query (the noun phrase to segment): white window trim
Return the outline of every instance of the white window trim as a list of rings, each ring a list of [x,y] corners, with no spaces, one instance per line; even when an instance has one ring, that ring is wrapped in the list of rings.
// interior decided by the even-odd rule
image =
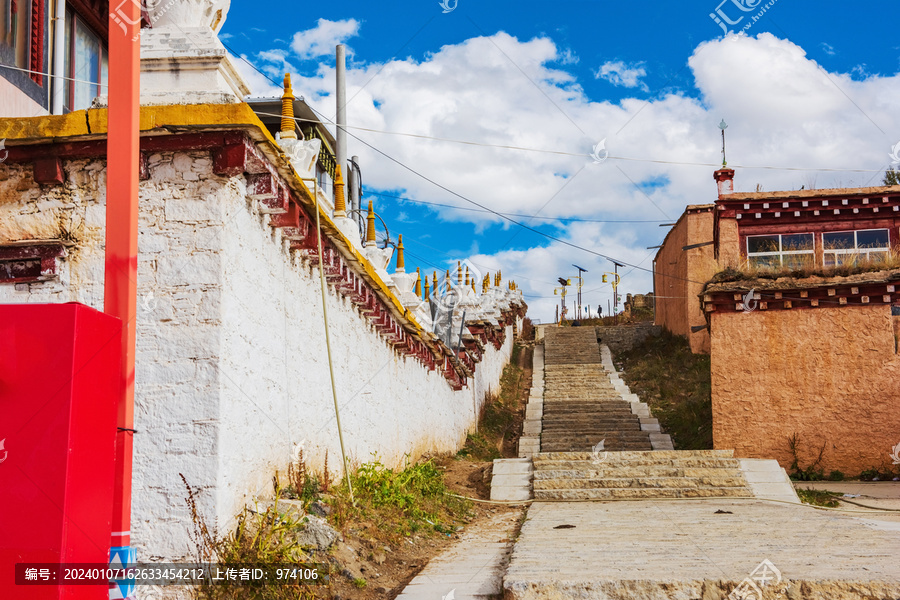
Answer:
[[[784,266],[784,262],[783,257],[787,255],[812,255],[815,263],[815,233],[811,232],[797,232],[786,234],[770,234],[748,235],[746,238],[746,251],[748,264],[753,258],[762,257],[775,256],[779,257],[779,266]],[[808,250],[782,250],[770,252],[761,252],[751,253],[749,250],[749,243],[751,238],[756,237],[770,237],[777,236],[780,249],[782,246],[782,237],[786,235],[813,235],[813,247]]]
[[[890,252],[890,228],[877,228],[876,229],[848,230],[823,232],[822,237],[824,253],[823,260],[823,264],[827,260],[827,256],[831,254],[835,255],[835,260],[834,264],[838,264],[836,258],[839,255],[843,256],[850,255],[865,256],[865,260],[870,260],[870,253],[885,253]],[[880,247],[860,248],[858,244],[858,233],[869,231],[885,231],[888,235],[888,244],[884,247]],[[840,233],[852,233],[854,241],[854,248],[838,249],[829,249],[825,248],[825,235],[830,234],[838,234]]]

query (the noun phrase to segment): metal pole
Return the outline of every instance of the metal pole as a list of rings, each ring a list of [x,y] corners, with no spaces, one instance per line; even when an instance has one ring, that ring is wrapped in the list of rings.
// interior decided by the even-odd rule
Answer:
[[[134,2],[122,2],[109,16],[109,78],[107,140],[106,236],[104,279],[104,312],[122,320],[121,353],[121,368],[117,376],[120,393],[118,408],[110,562],[120,562],[126,566],[136,562],[136,553],[130,542],[130,525],[132,494],[132,481],[136,312],[139,166],[139,97],[141,4]],[[134,594],[134,581],[117,581],[118,591],[124,599]]]
[[[359,160],[358,156],[354,156],[350,159],[349,178],[348,182],[350,202],[352,210],[356,211],[355,218],[360,229],[361,236],[365,230],[363,217],[360,209],[361,195],[361,179],[359,171]]]
[[[618,320],[618,295],[617,288],[619,280],[617,273],[618,263],[614,263],[614,268],[616,285],[614,287],[614,311],[615,317],[614,322],[617,326]]]
[[[63,78],[65,53],[65,10],[66,4],[65,0],[56,0],[53,29],[53,95],[51,105],[51,114],[58,115],[63,115],[65,95],[65,82]]]
[[[336,155],[337,162],[341,167],[342,173],[348,173],[347,164],[347,136],[345,128],[347,124],[346,105],[346,71],[345,48],[343,44],[336,45],[336,122],[337,126],[336,133]]]

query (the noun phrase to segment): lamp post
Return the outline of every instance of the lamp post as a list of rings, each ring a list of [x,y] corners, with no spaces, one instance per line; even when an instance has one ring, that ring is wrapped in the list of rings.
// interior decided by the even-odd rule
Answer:
[[[580,321],[582,318],[582,313],[581,309],[582,305],[582,293],[583,281],[582,272],[586,273],[587,270],[577,265],[573,264],[573,265],[578,271],[577,303],[576,318]]]

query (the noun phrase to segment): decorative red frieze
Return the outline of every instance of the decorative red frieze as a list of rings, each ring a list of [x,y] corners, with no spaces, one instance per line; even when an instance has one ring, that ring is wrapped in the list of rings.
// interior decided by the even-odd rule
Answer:
[[[271,167],[268,161],[251,141],[244,132],[226,132],[224,136],[223,143],[220,147],[216,147],[213,152],[213,169],[216,174],[231,177],[247,173],[260,173],[271,172]]]
[[[229,177],[246,176],[247,195],[257,202],[260,212],[270,215],[269,225],[281,231],[282,237],[290,241],[290,248],[315,265],[318,260],[318,237],[314,222],[289,188],[287,183],[244,130],[144,136],[140,140],[140,176],[144,181],[150,177],[148,154],[153,152],[210,150],[214,173]],[[454,390],[462,389],[474,371],[476,361],[483,359],[484,345],[489,341],[499,350],[505,339],[505,325],[513,314],[520,314],[521,310],[504,312],[499,329],[481,324],[468,327],[475,339],[466,341],[456,357],[442,342],[413,336],[394,317],[387,304],[361,274],[356,273],[326,236],[322,241],[325,276],[335,291],[348,299],[398,353],[415,358],[432,371],[437,369],[440,361],[445,378]],[[106,140],[83,141],[9,147],[6,163],[32,162],[35,182],[45,185],[60,185],[66,180],[62,160],[80,158],[106,158]],[[60,244],[0,248],[0,281],[39,281],[56,275],[58,257],[65,256],[65,248]]]
[[[879,282],[860,282],[836,283],[814,287],[752,290],[735,288],[723,290],[706,291],[701,297],[701,305],[705,313],[742,312],[748,313],[784,310],[799,310],[832,307],[894,305],[900,303],[900,273],[895,280],[887,280]]]
[[[66,256],[66,249],[61,241],[50,240],[30,242],[16,243],[0,246],[0,283],[27,283],[45,281],[56,277],[58,273],[58,259]]]
[[[56,185],[61,184],[65,181],[65,176],[61,160],[57,157],[52,157],[35,158],[33,163],[34,182],[45,185]]]

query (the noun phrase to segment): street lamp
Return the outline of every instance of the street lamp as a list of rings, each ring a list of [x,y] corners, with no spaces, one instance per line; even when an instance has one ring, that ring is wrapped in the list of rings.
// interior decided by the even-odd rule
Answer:
[[[573,265],[578,271],[578,278],[577,301],[576,319],[580,321],[582,317],[581,309],[582,303],[582,296],[581,296],[583,284],[582,272],[586,273],[587,270],[577,265],[573,264]]]

